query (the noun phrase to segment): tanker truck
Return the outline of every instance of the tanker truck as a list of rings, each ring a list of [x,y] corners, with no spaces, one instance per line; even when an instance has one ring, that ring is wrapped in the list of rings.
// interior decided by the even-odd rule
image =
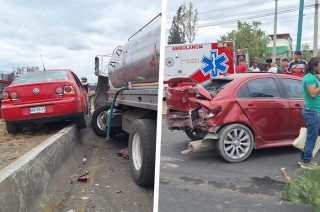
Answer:
[[[129,134],[128,149],[132,175],[135,182],[139,185],[152,185],[154,181],[155,161],[156,131],[158,89],[159,71],[160,43],[161,13],[131,36],[123,46],[116,47],[111,55],[101,55],[95,56],[95,73],[98,77],[98,81],[94,105],[95,109],[92,115],[92,127],[95,133],[99,136],[106,136],[107,141],[118,134],[124,132]],[[110,56],[106,68],[103,68],[103,60]],[[107,70],[107,72],[101,71],[102,69]]]

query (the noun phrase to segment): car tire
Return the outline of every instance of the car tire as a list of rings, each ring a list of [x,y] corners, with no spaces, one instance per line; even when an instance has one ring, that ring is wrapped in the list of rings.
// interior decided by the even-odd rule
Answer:
[[[199,129],[193,129],[195,130],[189,129],[185,129],[185,134],[193,141],[197,140],[201,140],[204,139],[207,134],[207,132],[205,132]]]
[[[134,122],[132,126],[132,130],[129,136],[129,151],[130,163],[133,177],[136,183],[137,184],[142,186],[151,185],[154,183],[155,161],[155,154],[156,132],[156,126],[153,120],[147,119],[139,119]]]
[[[219,138],[217,142],[217,146],[218,154],[225,160],[232,163],[237,162],[241,162],[248,158],[252,151],[254,142],[254,137],[250,129],[247,127],[241,124],[231,124],[222,128],[219,132]]]
[[[14,135],[18,133],[18,132],[22,130],[22,127],[21,127],[17,124],[4,123],[6,124],[6,128],[8,133]]]
[[[85,111],[84,111],[81,116],[81,117],[78,118],[76,122],[78,130],[79,129],[83,129],[87,127],[86,119],[86,115]]]

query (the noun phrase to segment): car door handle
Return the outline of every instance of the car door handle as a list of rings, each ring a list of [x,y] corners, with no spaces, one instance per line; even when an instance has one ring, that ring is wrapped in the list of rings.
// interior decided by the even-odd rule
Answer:
[[[251,104],[250,104],[246,106],[248,107],[247,108],[250,110],[256,110],[257,107]]]
[[[293,105],[291,109],[296,109],[294,110],[301,109],[302,109],[302,106],[300,104],[296,104],[294,105]]]

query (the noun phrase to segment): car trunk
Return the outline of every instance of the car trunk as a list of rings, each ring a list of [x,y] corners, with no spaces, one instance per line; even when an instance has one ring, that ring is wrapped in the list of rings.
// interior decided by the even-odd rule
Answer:
[[[198,128],[202,130],[209,130],[210,126],[208,126],[210,121],[210,117],[222,110],[220,104],[216,104],[212,101],[219,91],[227,84],[233,80],[224,78],[220,79],[216,79],[208,80],[207,82],[200,84],[183,79],[177,80],[167,89],[166,94],[166,101],[168,110],[167,113],[167,121],[169,128],[192,128],[190,129]]]
[[[63,88],[66,85],[70,85],[70,83],[66,82],[44,82],[40,83],[28,84],[13,86],[6,90],[8,92],[13,92],[13,91],[17,93],[17,101],[12,101],[12,103],[16,105],[23,104],[32,104],[40,102],[42,103],[46,102],[57,101],[63,98],[60,96],[56,94],[56,89],[59,87]]]

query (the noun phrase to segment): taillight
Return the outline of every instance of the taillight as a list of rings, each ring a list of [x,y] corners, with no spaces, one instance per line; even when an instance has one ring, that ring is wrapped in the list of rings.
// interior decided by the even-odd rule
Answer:
[[[2,100],[5,101],[10,101],[10,96],[8,92],[3,92],[2,96]]]
[[[63,88],[64,87],[60,86],[56,88],[55,92],[58,96],[62,96],[63,94]]]
[[[2,96],[2,100],[5,102],[12,101],[10,100],[15,101],[19,101],[18,93],[15,91],[9,91],[7,92],[3,92]]]
[[[70,95],[75,94],[75,92],[72,86],[64,86],[64,94],[66,95]]]
[[[64,86],[61,86],[57,87],[55,91],[56,95],[60,97],[66,95],[71,95],[75,94],[75,92],[72,86],[68,85]]]
[[[14,100],[18,99],[18,95],[17,92],[13,91],[11,92],[10,93],[11,99]]]

